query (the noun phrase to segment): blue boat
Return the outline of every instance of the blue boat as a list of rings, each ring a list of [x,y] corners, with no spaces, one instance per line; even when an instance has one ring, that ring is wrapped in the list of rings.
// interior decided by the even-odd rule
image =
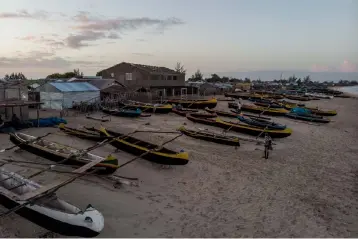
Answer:
[[[321,116],[315,115],[309,110],[305,108],[301,108],[297,107],[292,109],[291,109],[290,113],[286,114],[286,117],[301,120],[313,122],[324,123],[329,123],[330,121],[330,119],[325,118]]]
[[[241,122],[246,123],[246,124],[262,128],[265,128],[273,130],[282,130],[286,129],[286,125],[279,124],[274,122],[262,119],[256,118],[255,119],[239,115],[238,118]]]
[[[102,108],[103,113],[115,116],[128,117],[139,117],[142,113],[142,112],[139,108],[133,109],[112,109]]]

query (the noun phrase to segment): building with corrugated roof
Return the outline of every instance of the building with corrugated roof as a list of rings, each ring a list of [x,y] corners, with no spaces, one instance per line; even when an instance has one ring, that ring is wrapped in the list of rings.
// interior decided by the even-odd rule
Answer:
[[[61,110],[67,108],[72,108],[73,103],[87,102],[95,99],[100,98],[100,90],[93,85],[86,82],[49,82],[35,89],[35,91],[40,92],[40,99],[43,103],[42,108],[55,109]]]

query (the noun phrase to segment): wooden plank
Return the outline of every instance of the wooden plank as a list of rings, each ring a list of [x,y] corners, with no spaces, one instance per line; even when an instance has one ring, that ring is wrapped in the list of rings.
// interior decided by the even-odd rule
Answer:
[[[105,160],[104,158],[99,158],[96,160],[94,160],[83,166],[71,172],[76,173],[82,173],[86,171],[99,163]]]
[[[14,193],[10,191],[3,187],[0,187],[0,194],[4,195],[14,200],[19,200],[22,198],[20,198],[21,196]]]
[[[47,185],[45,185],[38,189],[27,193],[22,195],[21,198],[23,200],[27,200],[32,198],[36,196],[46,192],[58,186],[59,186],[65,182],[78,177],[78,175],[75,176],[71,178],[68,178],[64,180],[59,180],[54,182]],[[97,164],[104,160],[103,158],[99,158],[99,159],[92,161],[89,163],[71,172],[76,173],[83,173]]]

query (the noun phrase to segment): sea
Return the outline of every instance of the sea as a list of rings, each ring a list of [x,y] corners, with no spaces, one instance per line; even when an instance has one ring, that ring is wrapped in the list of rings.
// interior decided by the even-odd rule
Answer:
[[[341,87],[337,89],[337,90],[347,93],[354,94],[358,96],[358,86],[349,86],[345,87]]]

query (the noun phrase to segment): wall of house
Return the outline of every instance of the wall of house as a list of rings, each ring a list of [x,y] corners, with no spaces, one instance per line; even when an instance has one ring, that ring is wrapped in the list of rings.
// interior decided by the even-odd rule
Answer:
[[[17,102],[22,101],[27,101],[28,97],[27,92],[28,92],[27,88],[20,85],[10,86],[6,86],[6,85],[0,87],[0,102],[3,101],[12,101],[12,100]],[[1,113],[3,119],[6,120],[11,120],[12,114],[15,113],[19,118],[23,120],[27,120],[29,117],[29,113],[28,106],[17,106],[19,107],[7,108],[0,108],[0,115]]]
[[[177,80],[170,80],[173,79],[173,75],[164,73],[159,75],[151,75],[147,72],[131,65],[127,63],[122,63],[102,71],[102,77],[106,78],[110,78],[112,77],[122,84],[128,87],[143,87],[147,88],[151,86],[185,86],[185,74],[177,75]],[[126,73],[132,73],[132,81],[126,80]],[[165,81],[165,75],[168,78]],[[112,75],[113,72],[113,77]]]

